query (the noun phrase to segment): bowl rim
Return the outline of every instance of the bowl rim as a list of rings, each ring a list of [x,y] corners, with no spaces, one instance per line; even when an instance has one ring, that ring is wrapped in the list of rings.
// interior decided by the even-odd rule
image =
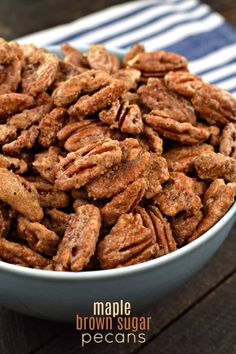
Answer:
[[[104,278],[113,278],[122,276],[123,277],[139,272],[144,271],[173,262],[199,248],[216,236],[214,235],[222,230],[227,223],[236,216],[236,200],[223,217],[214,225],[197,239],[186,245],[172,252],[155,259],[141,263],[125,267],[103,270],[72,272],[61,271],[63,272],[56,271],[36,269],[31,268],[0,261],[0,271],[8,272],[16,275],[47,280],[55,280],[53,281],[61,280],[65,281],[76,280],[96,280]],[[120,56],[124,56],[125,51],[107,46],[108,50]],[[49,46],[47,49],[58,54],[60,53],[60,46]],[[84,52],[89,48],[89,45],[81,44],[74,47]]]

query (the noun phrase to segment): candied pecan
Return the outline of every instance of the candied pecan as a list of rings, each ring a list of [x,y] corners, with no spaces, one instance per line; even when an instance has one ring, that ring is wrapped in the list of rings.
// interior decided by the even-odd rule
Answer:
[[[110,225],[115,224],[121,214],[132,212],[139,203],[143,197],[147,188],[147,183],[145,178],[140,178],[135,181],[129,185],[126,189],[116,196],[108,203],[101,209],[101,214],[104,224]]]
[[[42,50],[38,50],[37,53],[30,55],[27,59],[27,63],[22,72],[22,88],[23,92],[35,96],[40,93],[47,90],[52,84],[56,77],[59,61],[58,57],[51,53],[46,52]]]
[[[46,227],[53,231],[58,235],[61,237],[63,237],[65,231],[68,223],[70,219],[71,215],[65,213],[61,211],[54,208],[50,209],[46,209],[45,211],[46,215],[42,222]]]
[[[64,142],[64,146],[67,151],[75,151],[88,145],[92,143],[95,143],[111,136],[109,129],[101,124],[97,122],[90,120],[85,120],[81,121],[73,122],[67,124],[57,133],[57,137],[59,140]]]
[[[121,64],[118,56],[114,54],[111,53],[110,56],[111,63],[112,67],[111,70],[111,74],[113,74],[117,72],[120,68],[120,64]]]
[[[192,74],[187,71],[172,71],[165,75],[164,79],[165,83],[169,89],[177,93],[186,97],[190,97],[190,98],[200,89],[203,84],[203,82],[201,78],[196,75]]]
[[[220,126],[225,125],[232,121],[232,122],[236,122],[236,100],[230,93],[213,85],[208,84],[204,84],[194,95],[192,99],[192,103],[196,112],[210,124],[216,124]]]
[[[49,146],[54,144],[57,138],[57,134],[59,130],[63,127],[66,111],[64,108],[57,108],[59,107],[55,108],[49,113],[44,116],[40,122],[39,126],[40,132],[38,141],[41,146],[45,147],[49,147]]]
[[[100,70],[105,71],[103,72],[111,73],[112,69],[112,63],[110,55],[104,45],[98,44],[93,44],[95,45],[91,45],[87,53],[87,58],[89,65],[91,69]]]
[[[203,218],[199,224],[197,228],[193,234],[188,240],[188,242],[191,242],[203,234],[219,220],[222,218],[233,203],[236,195],[236,183],[231,183],[225,184],[222,179],[215,179],[211,184],[207,191],[205,193],[203,200],[204,207],[203,210]]]
[[[125,90],[125,84],[120,80],[114,79],[110,84],[102,88],[98,91],[94,93],[90,96],[89,95],[85,95],[79,98],[77,102],[68,109],[68,113],[73,116],[81,116],[79,115],[85,116],[90,114],[95,113],[109,106],[122,95]]]
[[[89,70],[85,72],[75,76],[70,77],[69,79],[61,83],[54,91],[52,95],[53,101],[56,106],[65,106],[76,101],[81,94],[91,93],[100,89],[107,85],[112,81],[112,77],[108,74],[100,70]]]
[[[148,199],[152,198],[161,191],[162,187],[160,185],[169,180],[169,175],[168,168],[166,160],[162,157],[154,153],[150,153],[150,162],[148,167],[146,171],[145,172],[145,176],[148,182],[148,187],[145,193],[145,197]]]
[[[220,141],[221,130],[220,129],[218,126],[213,125],[206,128],[208,128],[210,132],[209,144],[210,144],[215,147],[219,145]]]
[[[167,254],[176,250],[176,243],[173,237],[172,233],[171,228],[167,220],[161,213],[157,207],[153,206],[149,206],[149,207],[145,209],[141,207],[136,207],[136,211],[141,217],[143,221],[144,226],[150,229],[154,238],[158,244],[157,257],[162,255]]]
[[[54,185],[45,180],[38,176],[32,177],[34,176],[31,177],[27,177],[27,179],[30,183],[34,185],[38,193],[39,198],[39,202],[41,206],[42,207],[63,208],[69,205],[69,197],[65,192],[57,190]]]
[[[122,147],[123,154],[121,163],[117,166],[110,170],[102,176],[97,178],[86,186],[86,189],[90,198],[97,199],[110,198],[124,190],[127,186],[138,178],[142,177],[149,163],[150,158],[150,154],[148,152],[141,148],[137,140],[135,139],[128,139],[121,143]]]
[[[0,95],[0,118],[5,118],[10,115],[20,112],[27,108],[33,104],[33,98],[30,96],[25,94],[17,93],[7,93],[9,94],[4,94]]]
[[[152,53],[145,52],[139,53],[128,61],[127,64],[128,66],[139,70],[144,73],[148,76],[163,76],[170,71],[174,71],[182,69],[187,69],[187,62],[186,58],[175,53],[163,51],[150,52]]]
[[[161,79],[155,78],[150,78],[147,83],[147,85],[143,85],[138,89],[138,93],[140,96],[141,102],[151,110],[155,110],[156,114],[161,117],[168,118],[181,122],[188,122],[194,124],[196,123],[196,116],[193,108],[190,102],[184,98],[169,90],[165,85]]]
[[[7,204],[0,202],[0,237],[7,237],[9,233],[11,228],[12,214],[7,205]]]
[[[9,143],[3,145],[2,149],[4,153],[9,154],[13,154],[21,152],[21,150],[25,148],[27,149],[31,149],[34,145],[38,137],[39,133],[39,129],[35,126],[31,126],[28,130],[23,130],[19,136],[13,141]]]
[[[61,46],[61,50],[64,55],[64,61],[67,63],[71,64],[76,67],[83,67],[87,68],[88,66],[88,62],[86,58],[83,54],[82,52],[81,52],[77,49],[73,47],[69,44],[67,43],[63,43]]]
[[[236,181],[236,161],[234,158],[228,157],[220,153],[210,152],[205,152],[195,158],[194,162],[194,166],[198,175],[201,179],[212,180],[219,178],[223,178],[227,181],[234,182]]]
[[[172,218],[171,221],[171,225],[174,235],[175,238],[179,246],[183,246],[184,243],[191,237],[201,221],[203,216],[203,214],[201,210],[196,210],[193,214],[185,212]]]
[[[141,44],[136,44],[132,46],[129,50],[124,56],[123,58],[123,62],[126,66],[127,65],[129,61],[135,57],[140,53],[144,53],[145,51],[145,49],[143,45]]]
[[[0,124],[0,143],[1,145],[13,140],[17,135],[17,129],[13,126],[11,126],[7,124]]]
[[[18,237],[26,241],[28,246],[35,251],[43,254],[48,256],[52,256],[56,254],[58,245],[59,245],[60,239],[56,234],[56,233],[48,229],[43,225],[37,222],[30,222],[26,217],[19,216],[17,220],[18,224],[17,225],[17,233]]]
[[[0,178],[1,182],[0,187],[0,199],[12,207],[28,218],[33,221],[37,221],[43,218],[43,211],[39,204],[38,195],[37,190],[25,179],[4,168],[0,168]]]
[[[108,235],[98,244],[98,251],[97,256],[101,269],[108,269],[126,266],[143,262],[155,257],[157,246],[153,237],[151,230],[144,226],[140,215],[126,214],[122,214],[119,219]]]
[[[0,154],[0,168],[6,168],[9,170],[11,170],[17,174],[24,174],[27,170],[27,163],[22,159],[15,158],[7,156]]]
[[[154,109],[150,114],[145,114],[143,117],[147,124],[148,124],[162,136],[168,139],[181,143],[181,144],[192,145],[198,144],[207,140],[210,136],[210,132],[203,128],[195,127],[190,123],[183,123],[176,121],[173,119],[160,116],[157,110],[157,115]]]
[[[116,100],[112,103],[111,107],[109,107],[103,111],[99,112],[99,117],[101,121],[108,124],[112,128],[119,128],[123,133],[138,134],[143,131],[143,124],[141,110],[137,104],[131,104],[127,101]]]
[[[159,155],[162,155],[163,151],[163,141],[158,134],[158,133],[153,130],[154,129],[146,125],[144,125],[143,133],[141,137],[139,140],[141,144],[146,150],[154,152]]]
[[[232,123],[228,123],[224,128],[222,134],[220,138],[220,146],[219,150],[221,154],[234,158],[236,158],[236,125]]]
[[[194,166],[194,159],[198,156],[203,152],[209,152],[214,151],[214,149],[211,145],[205,144],[200,144],[202,145],[184,146],[176,147],[169,150],[164,154],[165,159],[167,160],[168,166],[170,171],[177,172],[182,172],[187,173],[192,171]]]
[[[27,109],[20,113],[14,115],[10,117],[7,121],[7,123],[11,126],[15,127],[18,129],[26,129],[30,127],[33,124],[40,122],[43,117],[50,111],[51,107],[51,103],[47,103],[30,109]]]
[[[33,167],[37,170],[40,175],[48,181],[52,183],[54,183],[56,177],[56,173],[55,166],[60,160],[60,150],[58,147],[52,146],[47,150],[45,151],[35,155],[35,159],[33,163],[32,162]]]
[[[56,256],[53,258],[56,263],[56,270],[66,270],[79,271],[85,268],[88,264],[92,256],[94,255],[99,235],[101,224],[101,219],[99,209],[92,205],[84,205],[77,209],[77,213],[73,216],[72,216],[66,229],[65,234],[59,246]]]
[[[124,68],[115,72],[113,75],[114,78],[121,80],[125,83],[126,89],[127,91],[132,90],[136,90],[137,88],[137,84],[140,78],[141,74],[142,73],[138,70],[130,68]]]
[[[195,185],[194,181],[191,178],[180,172],[171,172],[169,180],[163,189],[159,194],[154,197],[154,203],[157,204],[162,212],[163,213],[168,216],[174,216],[181,212],[192,212],[201,209],[202,205],[200,197],[196,194]]]
[[[35,268],[39,269],[43,269],[50,264],[51,264],[51,261],[50,261],[39,254],[35,252],[26,246],[13,242],[9,241],[4,238],[0,238],[0,259],[7,262],[27,267]]]
[[[121,160],[122,154],[119,142],[114,140],[106,139],[106,140],[85,146],[85,147],[80,149],[75,152],[68,153],[66,157],[58,164],[58,169],[57,178],[55,182],[56,187],[61,190],[66,190],[81,187],[93,179],[105,173],[109,169],[113,166],[118,164]]]

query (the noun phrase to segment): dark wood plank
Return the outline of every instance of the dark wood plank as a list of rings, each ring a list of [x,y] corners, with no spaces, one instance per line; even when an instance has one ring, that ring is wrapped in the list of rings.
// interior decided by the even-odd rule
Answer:
[[[235,228],[224,244],[206,267],[189,281],[188,283],[171,295],[167,297],[159,303],[143,311],[140,315],[152,316],[151,329],[147,336],[149,341],[184,313],[188,311],[212,289],[222,282],[224,279],[236,269],[235,248],[236,247]],[[32,353],[39,354],[57,354],[60,347],[60,354],[77,354],[81,349],[80,345],[81,341],[80,333],[76,332],[74,328],[70,327],[61,336],[54,339],[46,345]],[[111,352],[111,345],[93,344],[87,346],[82,352],[87,353],[92,353],[96,351],[97,354],[107,354]],[[141,345],[137,344],[115,345],[112,345],[112,351],[118,354],[129,353],[135,351]],[[218,315],[221,321],[223,328],[224,324],[224,317],[219,313]]]
[[[208,354],[225,354],[236,353],[236,329],[235,325],[236,319],[236,305],[235,301],[236,295],[236,272],[219,287],[214,291],[207,295],[208,296],[184,316],[183,316],[169,328],[158,336],[151,343],[137,353],[144,354],[150,354],[154,353],[163,354],[169,353],[174,354],[179,354],[186,353],[197,354],[201,353]]]

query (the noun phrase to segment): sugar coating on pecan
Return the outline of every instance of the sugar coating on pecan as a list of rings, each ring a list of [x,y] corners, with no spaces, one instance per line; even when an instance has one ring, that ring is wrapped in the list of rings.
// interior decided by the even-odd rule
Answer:
[[[7,168],[7,169],[12,171],[17,174],[23,174],[27,171],[28,167],[26,162],[22,159],[20,159],[8,156],[3,156],[5,155],[0,154],[0,168]]]
[[[203,217],[196,230],[188,240],[189,243],[194,240],[203,234],[219,220],[223,217],[232,204],[235,198],[236,194],[236,183],[230,183],[226,184],[222,179],[215,179],[211,184],[205,193],[203,200]]]
[[[149,114],[145,114],[144,117],[145,122],[149,125],[161,135],[165,138],[178,142],[182,144],[190,145],[194,145],[205,141],[209,138],[210,134],[206,129],[194,126],[190,123],[185,123],[179,122],[167,117],[161,116],[159,111],[154,110]]]
[[[68,223],[69,223],[71,215],[64,212],[55,208],[47,208],[45,211],[45,216],[42,222],[47,228],[53,231],[58,235],[63,238]]]
[[[145,197],[148,199],[152,198],[156,195],[161,191],[162,187],[161,185],[169,180],[169,173],[167,164],[166,159],[154,153],[150,153],[150,161],[149,166],[145,172],[145,176],[147,180],[148,184],[148,186],[145,193]]]
[[[154,197],[154,203],[158,205],[160,209],[165,215],[170,216],[174,216],[181,212],[192,212],[201,208],[202,206],[201,199],[197,194],[195,190],[195,186],[194,181],[183,173],[179,172],[171,172],[169,181],[158,195]]]
[[[231,182],[236,182],[236,161],[234,158],[228,157],[220,153],[210,152],[205,152],[196,157],[194,161],[194,166],[198,175],[201,179],[210,180],[221,178]]]
[[[147,85],[141,85],[137,92],[140,96],[141,102],[150,109],[155,111],[160,116],[164,118],[169,118],[181,122],[187,122],[195,124],[197,119],[193,108],[190,102],[184,98],[169,90],[165,85],[163,81],[157,78],[151,78],[147,80]]]
[[[61,46],[61,50],[64,55],[64,62],[71,64],[76,67],[88,67],[88,62],[85,56],[82,52],[77,49],[73,47],[69,44],[67,43],[63,43]]]
[[[191,98],[201,87],[203,84],[203,82],[201,78],[187,71],[172,71],[165,75],[164,80],[165,83],[169,89],[185,97]]]
[[[99,235],[101,224],[101,219],[99,209],[92,205],[85,205],[77,209],[77,213],[73,216],[71,218],[66,229],[65,234],[59,246],[56,256],[53,258],[56,263],[56,270],[65,270],[69,269],[72,271],[79,271],[85,268],[89,262],[95,251]]]
[[[33,104],[33,98],[30,96],[25,94],[19,93],[8,93],[0,95],[0,118],[6,118],[10,115],[15,113],[20,112],[29,107]]]
[[[11,126],[7,124],[0,124],[0,144],[2,145],[11,141],[15,139],[17,135],[17,129],[13,126]]]
[[[115,224],[118,219],[120,215],[131,212],[133,212],[134,208],[137,206],[144,196],[146,190],[148,185],[145,178],[140,178],[135,181],[129,185],[128,185],[126,189],[119,194],[113,197],[114,198],[101,209],[101,214],[103,223],[109,225]]]
[[[140,215],[126,214],[122,214],[115,225],[110,232],[98,245],[98,259],[101,269],[108,269],[126,266],[146,261],[154,257],[156,250],[156,245],[151,230],[143,226],[143,223]]]
[[[234,158],[236,158],[236,125],[233,123],[228,123],[224,128],[222,134],[220,138],[220,143],[219,152],[224,155],[227,156]]]
[[[106,139],[104,141],[92,144],[80,149],[75,152],[68,153],[66,157],[59,162],[58,167],[57,178],[55,182],[56,187],[61,190],[67,190],[75,188],[79,188],[83,186],[89,182],[96,177],[102,175],[113,166],[118,164],[121,160],[122,154],[119,142],[114,140]]]
[[[34,125],[27,129],[28,130],[23,130],[18,137],[14,140],[10,142],[3,145],[2,149],[4,153],[9,154],[15,154],[19,153],[24,149],[31,149],[34,145],[37,139],[39,134],[39,128]]]
[[[43,269],[47,266],[51,264],[51,261],[27,247],[18,243],[12,242],[4,238],[0,238],[0,259],[7,262],[18,265],[39,269]]]
[[[162,155],[163,151],[163,141],[159,134],[150,127],[146,125],[144,125],[143,133],[139,139],[140,144],[146,149],[149,151],[155,152],[156,154],[161,155]]]
[[[57,138],[57,134],[63,126],[65,117],[66,115],[66,110],[62,108],[54,108],[51,112],[45,115],[40,122],[39,127],[40,132],[39,134],[39,138],[38,140],[40,145],[44,147],[48,147],[52,145],[56,142]]]
[[[57,147],[55,146],[50,146],[48,150],[42,152],[35,155],[35,158],[32,164],[35,169],[39,173],[41,177],[52,183],[54,183],[56,176],[56,169],[55,167],[62,157],[60,154],[61,150]]]
[[[204,152],[209,152],[214,151],[214,149],[211,145],[207,144],[199,144],[201,145],[186,146],[182,146],[170,149],[164,155],[165,158],[168,164],[168,167],[170,171],[177,172],[182,172],[187,173],[192,171],[194,166],[194,161],[197,156]]]
[[[88,51],[87,56],[88,63],[91,69],[100,70],[105,71],[103,72],[111,73],[112,69],[112,63],[110,55],[104,45],[98,44],[93,44],[95,45],[91,45]]]
[[[114,73],[113,76],[115,78],[121,80],[125,83],[126,89],[128,91],[137,89],[137,84],[140,78],[141,74],[142,73],[138,70],[130,68],[129,69],[123,68]]]
[[[17,234],[18,237],[26,241],[27,245],[33,250],[48,256],[52,256],[56,254],[57,248],[59,244],[60,240],[59,236],[56,235],[56,233],[48,229],[40,223],[36,222],[31,222],[26,218],[22,216],[18,217]]]
[[[0,200],[1,200],[9,205],[14,209],[18,211],[22,214],[28,218],[33,221],[37,221],[43,218],[43,211],[41,207],[40,207],[38,195],[36,188],[30,184],[27,180],[4,168],[0,168],[0,178],[1,182],[0,187]]]
[[[213,85],[208,84],[204,84],[194,95],[192,98],[192,103],[196,112],[210,124],[216,124],[222,126],[226,125],[230,122],[236,122],[236,99],[226,91],[219,88]]]

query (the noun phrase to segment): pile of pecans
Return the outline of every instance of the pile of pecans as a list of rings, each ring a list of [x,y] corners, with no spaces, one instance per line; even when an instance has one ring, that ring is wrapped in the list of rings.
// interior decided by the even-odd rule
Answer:
[[[0,39],[0,180],[0,259],[7,262],[33,268],[61,271],[72,271],[108,269],[136,264],[170,253],[199,237],[217,222],[227,211],[234,201],[236,191],[236,99],[218,87],[203,82],[201,78],[189,72],[187,60],[180,55],[163,51],[146,52],[142,45],[134,45],[121,61],[116,55],[109,53],[103,45],[92,45],[85,54],[67,44],[62,45],[63,60],[46,50],[30,45],[21,45]]]

